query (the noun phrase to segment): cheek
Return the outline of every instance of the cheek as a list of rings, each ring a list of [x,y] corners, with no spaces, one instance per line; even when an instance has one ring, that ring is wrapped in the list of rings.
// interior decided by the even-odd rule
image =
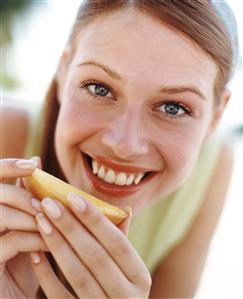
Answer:
[[[165,161],[168,175],[177,176],[184,176],[190,171],[194,164],[202,144],[204,134],[205,130],[204,126],[198,124],[186,129],[186,128],[179,130],[175,132],[164,132],[159,139],[159,145],[157,142],[157,148],[161,149],[161,154]]]
[[[87,138],[94,133],[100,128],[101,124],[100,113],[94,113],[86,109],[85,105],[82,105],[76,101],[67,101],[66,103],[64,102],[61,107],[57,123],[55,140],[56,138],[56,144],[60,146],[61,143],[63,147],[69,147],[82,141]]]

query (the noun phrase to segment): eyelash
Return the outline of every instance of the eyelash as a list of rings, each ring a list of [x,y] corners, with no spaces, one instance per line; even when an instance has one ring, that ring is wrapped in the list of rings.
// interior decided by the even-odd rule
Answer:
[[[189,108],[180,102],[179,101],[171,100],[167,100],[163,102],[162,102],[154,108],[153,107],[153,111],[158,111],[160,106],[166,105],[170,105],[178,106],[178,108],[183,110],[185,112],[181,115],[175,114],[175,115],[168,113],[160,111],[165,114],[165,116],[173,120],[174,120],[187,116],[193,116],[193,111]]]
[[[187,116],[193,116],[193,111],[183,104],[178,101],[172,100],[167,100],[163,102],[162,102],[154,108],[153,107],[153,111],[157,111],[159,110],[158,108],[164,105],[169,105],[169,104],[173,105],[178,106],[178,108],[183,110],[185,113],[186,114],[179,115],[175,114],[175,115],[161,111],[164,115],[170,119],[174,120]],[[96,95],[92,92],[90,91],[88,87],[92,85],[99,85],[105,87],[112,95],[116,93],[107,85],[101,82],[94,80],[86,80],[84,81],[80,81],[79,86],[79,87],[83,89],[91,96],[96,99],[98,98],[107,99],[107,97],[106,96],[102,96]]]
[[[86,81],[82,81],[79,83],[79,87],[84,89],[89,95],[96,99],[99,98],[105,99],[107,98],[106,96],[102,96],[96,95],[89,90],[88,87],[88,86],[95,85],[100,85],[106,88],[112,95],[115,94],[113,90],[110,87],[103,83],[98,81],[92,80],[84,80]]]

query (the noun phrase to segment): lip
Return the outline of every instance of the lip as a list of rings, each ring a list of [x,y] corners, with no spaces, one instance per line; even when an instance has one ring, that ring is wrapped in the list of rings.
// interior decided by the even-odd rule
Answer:
[[[106,195],[118,197],[126,196],[131,195],[137,192],[143,188],[145,184],[153,178],[155,178],[153,177],[159,173],[157,172],[150,172],[140,183],[136,185],[134,184],[126,186],[121,186],[113,184],[110,184],[101,179],[96,175],[94,175],[89,165],[89,163],[87,157],[91,157],[91,156],[84,153],[81,153],[85,171],[87,176],[90,180],[95,188],[100,192]],[[125,170],[127,171],[125,172],[135,172],[134,168],[135,170],[136,168],[136,172],[147,172],[144,169],[136,167],[130,167],[130,171]],[[122,168],[123,169],[119,171],[125,171],[123,166],[117,168],[121,169]],[[110,167],[113,162],[109,161],[109,163]],[[107,164],[107,163],[103,165],[109,166]],[[113,167],[114,170],[118,170]],[[100,159],[99,162],[101,162]]]
[[[119,172],[133,173],[148,172],[152,172],[155,171],[147,168],[146,168],[135,166],[128,165],[124,164],[118,164],[114,161],[113,161],[109,158],[97,156],[92,155],[88,154],[88,156],[89,156],[98,162],[109,168],[111,168],[116,171]]]

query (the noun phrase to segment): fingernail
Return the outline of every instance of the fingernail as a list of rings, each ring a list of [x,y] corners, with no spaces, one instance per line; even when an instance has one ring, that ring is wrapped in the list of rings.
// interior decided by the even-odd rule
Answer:
[[[38,166],[36,165],[38,164],[37,161],[33,160],[21,159],[16,162],[16,166],[21,169],[32,169]]]
[[[34,264],[36,264],[40,263],[41,259],[39,254],[35,252],[31,252],[30,255],[32,260]]]
[[[38,156],[32,156],[30,159],[38,162],[40,159],[40,157]]]
[[[33,156],[29,159],[34,161],[38,164],[36,165],[41,165],[41,160],[39,156]]]
[[[49,235],[52,233],[53,229],[52,230],[52,226],[51,224],[43,214],[39,213],[36,217],[37,222],[44,234]]]
[[[38,211],[39,212],[43,211],[42,210],[41,204],[40,201],[34,198],[32,198],[31,203],[34,209]]]
[[[86,206],[85,202],[84,201],[81,197],[74,193],[70,193],[69,192],[68,197],[67,197],[71,204],[77,211],[82,212],[85,210]]]
[[[47,212],[51,215],[50,216],[56,219],[60,218],[61,214],[61,210],[59,206],[50,198],[45,198],[42,202],[42,204]]]

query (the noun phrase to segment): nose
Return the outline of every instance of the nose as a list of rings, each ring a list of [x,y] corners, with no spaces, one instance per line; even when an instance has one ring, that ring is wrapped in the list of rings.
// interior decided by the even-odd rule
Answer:
[[[131,112],[126,113],[110,122],[107,127],[103,132],[102,139],[103,144],[109,147],[113,154],[118,158],[126,160],[133,159],[134,157],[148,154],[149,150],[149,144],[147,140],[146,141],[145,131],[143,128],[143,123],[141,117],[130,111]]]

